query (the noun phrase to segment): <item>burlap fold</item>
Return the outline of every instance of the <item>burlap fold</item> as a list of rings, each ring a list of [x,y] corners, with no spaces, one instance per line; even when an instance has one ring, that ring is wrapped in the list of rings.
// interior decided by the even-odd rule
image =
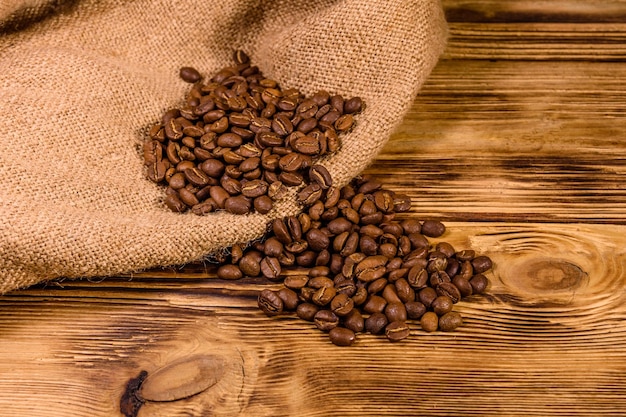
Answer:
[[[343,184],[363,170],[377,154],[401,120],[444,48],[446,27],[439,0],[284,0],[271,2],[248,0],[205,1],[147,0],[24,0],[0,5],[0,105],[3,123],[0,143],[0,293],[57,277],[107,276],[162,265],[180,264],[196,260],[219,248],[261,236],[270,218],[296,213],[300,208],[291,197],[283,201],[268,215],[237,216],[222,212],[204,216],[171,213],[163,204],[164,191],[146,179],[140,146],[147,128],[169,108],[180,102],[190,86],[177,77],[180,66],[195,66],[206,76],[231,63],[233,49],[243,48],[266,76],[276,79],[284,88],[295,87],[308,94],[320,89],[349,96],[362,96],[368,107],[358,116],[357,127],[344,140],[342,150],[324,161],[337,184]]]

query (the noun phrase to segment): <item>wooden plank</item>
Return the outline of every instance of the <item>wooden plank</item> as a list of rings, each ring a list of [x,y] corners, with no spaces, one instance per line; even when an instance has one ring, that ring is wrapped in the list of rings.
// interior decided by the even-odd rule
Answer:
[[[498,59],[529,60],[568,60],[623,61],[626,57],[626,2],[622,0],[597,0],[593,1],[563,0],[546,1],[540,0],[444,0],[443,5],[449,25],[450,35],[444,59],[481,59],[494,60]]]
[[[510,0],[503,1],[498,0],[443,0],[442,3],[446,13],[446,19],[450,22],[501,23],[546,22],[559,23],[624,23],[626,19],[626,1],[622,0]]]
[[[626,25],[622,23],[597,24],[593,23],[480,23],[450,22],[449,27],[450,38],[444,55],[444,59],[531,60],[557,60],[625,61],[626,56]]]
[[[409,194],[414,202],[414,210],[424,217],[440,217],[450,220],[486,220],[624,223],[626,219],[626,147],[622,144],[626,133],[626,98],[621,82],[626,76],[626,67],[617,63],[543,62],[487,61],[441,61],[421,91],[415,104],[380,155],[367,172],[379,176],[391,189]]]
[[[98,283],[66,282],[64,289],[52,287],[19,291],[0,299],[0,390],[11,395],[0,396],[3,415],[60,416],[118,416],[117,405],[128,379],[145,370],[152,372],[173,362],[218,354],[225,359],[223,377],[216,385],[183,401],[147,403],[139,415],[157,416],[210,415],[308,416],[331,415],[361,416],[406,415],[509,416],[582,415],[609,416],[626,413],[626,377],[626,320],[625,298],[626,227],[596,225],[451,223],[444,238],[458,247],[471,247],[493,257],[495,264],[488,296],[475,297],[456,306],[465,318],[465,326],[452,333],[425,334],[414,324],[411,338],[395,345],[372,335],[360,335],[353,348],[337,348],[310,324],[290,316],[267,318],[256,309],[254,296],[247,291],[260,286],[245,283],[240,294],[236,293],[237,282],[226,285],[234,292],[225,297],[221,285],[210,273],[204,279],[175,284],[176,280],[108,279]]]

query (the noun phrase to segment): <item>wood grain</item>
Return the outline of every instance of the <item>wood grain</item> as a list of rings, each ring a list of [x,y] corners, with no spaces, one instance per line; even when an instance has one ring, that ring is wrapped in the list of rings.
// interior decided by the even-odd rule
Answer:
[[[533,416],[626,416],[626,149],[625,41],[626,1],[443,0],[451,30],[448,48],[406,117],[376,161],[367,169],[392,189],[409,194],[413,201],[412,218],[442,218],[449,228],[441,240],[488,255],[495,261],[487,296],[473,296],[455,307],[464,316],[464,325],[455,332],[427,334],[414,322],[410,339],[394,344],[373,335],[361,334],[351,348],[337,348],[311,324],[292,316],[266,317],[255,306],[259,289],[279,286],[260,279],[223,281],[216,278],[214,264],[197,263],[102,279],[53,282],[0,296],[0,416],[120,417],[119,402],[128,381],[144,370],[155,377],[138,417],[157,416]],[[157,377],[188,366],[199,372],[161,380]],[[214,368],[213,378],[198,382],[195,376]]]

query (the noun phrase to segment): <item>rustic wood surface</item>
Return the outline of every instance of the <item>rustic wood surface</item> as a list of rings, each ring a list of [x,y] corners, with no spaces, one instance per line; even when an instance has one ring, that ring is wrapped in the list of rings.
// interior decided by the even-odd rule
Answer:
[[[96,281],[66,281],[15,292],[0,299],[0,416],[120,416],[119,402],[127,381],[145,370],[162,378],[153,378],[146,390],[159,401],[146,402],[138,416],[562,416],[626,416],[626,195],[626,0],[445,0],[444,4],[450,25],[449,47],[404,122],[368,172],[379,176],[389,188],[407,193],[414,199],[413,217],[442,219],[449,228],[442,240],[491,256],[495,264],[488,293],[457,304],[466,324],[455,332],[426,334],[415,325],[411,338],[396,344],[364,333],[351,348],[337,348],[311,324],[290,316],[269,319],[256,309],[256,293],[265,284],[252,280],[226,283],[215,278],[212,266],[197,264]],[[183,400],[162,402],[163,391],[180,389],[172,375],[198,371],[199,393]]]

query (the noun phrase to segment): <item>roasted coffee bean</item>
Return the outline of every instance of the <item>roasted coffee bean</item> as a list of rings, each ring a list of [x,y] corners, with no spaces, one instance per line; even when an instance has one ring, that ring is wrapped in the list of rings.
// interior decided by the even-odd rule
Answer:
[[[349,99],[344,102],[344,112],[350,114],[358,113],[362,111],[363,107],[363,102],[361,98],[359,97],[354,97]]]
[[[314,321],[315,316],[320,309],[317,305],[311,303],[305,302],[298,305],[296,309],[296,313],[298,317],[304,320],[309,321]]]
[[[372,314],[373,313],[382,313],[387,305],[387,301],[383,297],[375,295],[370,295],[365,303],[362,308],[364,312]]]
[[[485,276],[481,274],[478,274],[473,277],[469,281],[471,285],[474,294],[482,294],[486,289],[488,285],[488,280]]]
[[[417,301],[411,301],[404,304],[407,311],[407,318],[414,320],[418,320],[425,314],[427,310],[425,306],[421,302]]]
[[[329,247],[330,241],[329,237],[324,233],[318,229],[310,229],[306,235],[306,239],[308,243],[309,248],[315,251],[320,252],[325,249]]]
[[[279,278],[282,271],[280,264],[277,258],[265,256],[260,263],[260,271],[264,277],[270,280],[276,280]]]
[[[269,237],[264,243],[263,253],[267,256],[278,257],[283,251],[283,245],[279,239],[275,237]]]
[[[175,195],[168,195],[165,199],[165,203],[169,209],[175,212],[183,212],[187,210],[187,205],[181,201],[179,197]]]
[[[475,258],[471,260],[471,263],[473,268],[473,272],[476,274],[482,274],[482,273],[487,271],[492,268],[492,262],[490,258],[486,256],[482,255]]]
[[[268,189],[269,184],[265,181],[256,179],[257,180],[252,180],[245,183],[241,188],[241,192],[245,197],[254,198],[261,196],[266,194]]]
[[[426,287],[426,288],[421,289],[418,294],[418,298],[420,302],[426,306],[429,309],[431,305],[434,300],[438,295],[434,289],[430,287]]]
[[[326,168],[322,165],[316,164],[311,167],[309,171],[309,179],[313,182],[317,183],[321,188],[325,190],[332,186],[332,179],[330,174]]]
[[[297,198],[298,202],[305,206],[311,206],[314,202],[318,201],[322,194],[322,189],[318,183],[312,183],[305,187],[297,194]]]
[[[438,322],[438,326],[440,330],[445,331],[451,331],[462,325],[463,323],[461,315],[456,312],[452,311],[445,314],[439,318]]]
[[[197,204],[199,204],[199,202],[194,193],[186,188],[181,188],[183,189],[178,190],[178,193],[180,200],[188,206],[191,207]]]
[[[388,303],[385,307],[384,312],[390,322],[399,321],[403,322],[407,320],[407,313],[406,308],[404,304],[400,302],[396,302],[392,303]]]
[[[410,331],[409,327],[405,321],[391,321],[385,328],[385,333],[388,339],[392,342],[397,342],[401,340],[405,339],[410,336]]]
[[[353,344],[356,339],[356,336],[354,331],[348,328],[342,327],[334,327],[329,331],[329,335],[330,341],[334,344],[338,346],[349,346]]]
[[[410,286],[416,290],[420,290],[428,285],[429,281],[429,275],[425,268],[424,268],[419,265],[416,265],[409,269],[407,276],[407,280]]]
[[[442,316],[443,314],[447,313],[452,310],[453,303],[450,297],[443,295],[436,297],[431,304],[432,309],[438,316]]]
[[[455,276],[452,281],[452,282],[459,291],[462,297],[467,297],[471,295],[472,295],[473,291],[472,285],[470,284],[469,280],[463,278],[459,276]]]
[[[244,275],[251,277],[256,277],[261,274],[260,259],[258,252],[248,252],[242,256],[238,264],[239,268]]]
[[[282,288],[277,291],[277,294],[283,302],[283,309],[286,310],[292,311],[296,310],[297,306],[298,306],[299,302],[298,296],[296,292],[288,288]]]
[[[367,285],[367,289],[369,294],[377,294],[381,292],[386,286],[388,283],[387,279],[383,277],[381,277],[371,282]]]
[[[336,290],[333,285],[329,287],[323,286],[325,287],[318,288],[316,292],[312,295],[312,301],[316,304],[321,306],[325,306],[330,303],[332,299],[336,296]]]
[[[342,318],[343,326],[355,332],[355,333],[359,333],[364,331],[365,324],[365,320],[363,316],[359,310],[353,308],[346,316]]]
[[[298,290],[305,287],[309,281],[309,277],[305,275],[291,275],[287,276],[283,282],[287,288],[291,288],[293,290]]]
[[[344,293],[336,293],[335,297],[331,300],[330,307],[333,312],[339,316],[345,316],[349,314],[353,310],[354,306],[354,301],[349,296]]]
[[[317,327],[324,332],[328,332],[339,325],[339,319],[336,314],[329,310],[324,309],[318,311],[314,316],[314,322]]]
[[[265,214],[271,211],[273,207],[273,202],[271,198],[265,195],[262,195],[254,199],[253,204],[255,211],[261,214]]]
[[[421,227],[421,233],[426,236],[431,237],[439,237],[445,233],[445,226],[441,222],[434,220],[425,220]]]
[[[365,331],[375,335],[383,333],[385,329],[389,322],[387,318],[383,313],[378,312],[372,314],[366,318],[364,323]]]
[[[447,296],[454,303],[459,302],[461,298],[461,294],[458,288],[451,282],[443,282],[436,287],[436,291],[439,296]]]
[[[427,332],[433,332],[437,330],[439,325],[439,318],[436,313],[430,311],[425,313],[424,313],[420,319],[420,324],[422,329]]]
[[[323,288],[327,288],[334,287],[335,285],[334,281],[327,276],[320,276],[322,275],[313,276],[309,275],[309,279],[308,286],[315,289]]]
[[[231,213],[240,215],[249,213],[251,209],[251,204],[249,200],[243,196],[233,196],[235,197],[230,197],[226,199],[224,203],[224,207],[227,211]]]
[[[385,266],[388,260],[385,256],[377,255],[375,256],[370,256],[364,259],[355,266],[354,273],[355,277],[361,281],[366,282],[370,282],[375,280],[383,276],[386,272]]]
[[[235,280],[239,279],[243,277],[243,273],[242,272],[237,265],[230,264],[226,264],[220,266],[217,270],[216,274],[219,278],[229,280]]]
[[[281,314],[283,310],[284,305],[282,300],[276,292],[268,289],[263,289],[260,293],[258,297],[258,305],[261,310],[266,314],[271,316]]]

